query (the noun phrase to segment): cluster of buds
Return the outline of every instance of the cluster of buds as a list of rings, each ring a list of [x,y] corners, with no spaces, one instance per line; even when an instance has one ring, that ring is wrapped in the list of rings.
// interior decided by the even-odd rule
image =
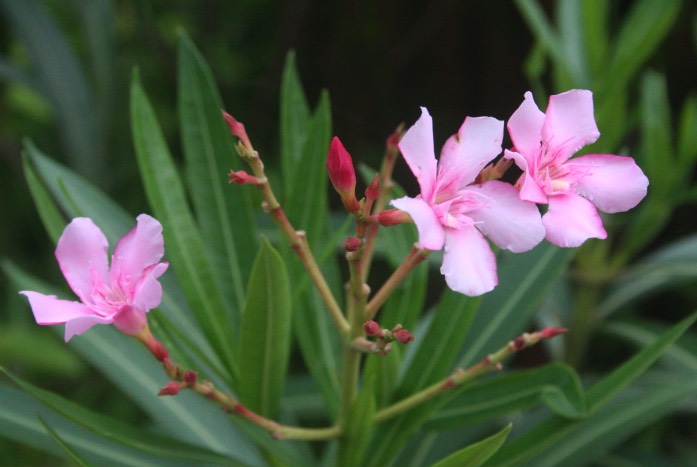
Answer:
[[[402,344],[406,344],[415,339],[409,330],[403,328],[401,324],[396,325],[391,329],[382,329],[377,322],[371,320],[363,323],[363,329],[367,337],[375,337],[376,341],[372,343],[370,350],[372,352],[381,355],[385,355],[391,348],[392,342],[396,341]]]

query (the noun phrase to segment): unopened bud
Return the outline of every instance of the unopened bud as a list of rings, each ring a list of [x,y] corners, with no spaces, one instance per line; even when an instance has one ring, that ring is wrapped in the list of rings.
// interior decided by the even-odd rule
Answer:
[[[346,241],[344,242],[343,247],[347,252],[352,252],[357,251],[361,244],[361,242],[358,238],[354,237],[348,237]]]
[[[568,332],[568,328],[558,327],[547,327],[538,333],[542,339],[550,339],[558,335]]]
[[[249,150],[253,150],[253,147],[245,129],[244,124],[238,121],[224,110],[222,110],[222,114],[232,134],[240,139],[243,145]]]
[[[197,381],[198,375],[195,371],[189,370],[185,372],[184,373],[182,377],[183,381],[189,385],[194,385]]]
[[[350,155],[338,138],[334,137],[331,142],[326,163],[326,165],[330,180],[334,188],[341,197],[343,203],[347,211],[352,213],[356,212],[361,208],[355,196],[356,178],[352,159]]]
[[[228,183],[247,184],[252,184],[257,185],[261,184],[260,180],[256,177],[247,173],[246,171],[242,170],[236,172],[231,170],[229,174],[229,178]]]
[[[180,387],[179,383],[174,381],[170,381],[158,391],[158,396],[176,395],[180,392]]]
[[[378,215],[378,221],[381,225],[386,226],[390,226],[402,224],[406,223],[410,223],[413,221],[407,212],[395,209],[381,211]]]
[[[403,344],[406,344],[414,339],[413,335],[407,330],[405,329],[399,329],[393,332],[393,333],[395,340]]]
[[[371,320],[364,323],[363,322],[363,327],[364,331],[367,336],[376,336],[383,333],[380,327],[377,322]]]
[[[377,173],[373,178],[368,186],[365,191],[365,195],[368,201],[373,201],[378,199],[380,194],[379,183],[379,178]]]

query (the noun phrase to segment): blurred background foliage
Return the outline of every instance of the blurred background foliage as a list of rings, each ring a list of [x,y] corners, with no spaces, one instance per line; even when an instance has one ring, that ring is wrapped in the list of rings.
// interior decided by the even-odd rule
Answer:
[[[286,52],[295,49],[298,70],[313,108],[323,88],[329,90],[333,108],[333,127],[355,159],[377,167],[385,138],[401,122],[413,123],[423,105],[435,116],[435,136],[438,143],[454,132],[466,115],[488,115],[507,120],[530,88],[543,109],[548,95],[576,87],[593,89],[601,140],[590,150],[634,155],[651,180],[649,195],[635,215],[611,216],[608,228],[617,232],[609,242],[591,241],[580,250],[565,286],[558,287],[539,315],[542,322],[570,325],[575,332],[556,355],[582,367],[589,378],[633,353],[632,345],[644,345],[663,329],[696,308],[697,265],[695,159],[697,155],[697,7],[696,1],[527,1],[463,2],[451,0],[424,2],[390,0],[347,2],[293,1],[0,0],[0,215],[0,256],[57,283],[59,277],[48,236],[43,231],[22,172],[22,138],[27,138],[99,187],[134,214],[148,210],[133,155],[127,98],[131,69],[137,65],[174,156],[181,157],[176,104],[176,42],[179,29],[185,29],[210,65],[228,110],[245,123],[255,145],[271,165],[278,152],[279,89]],[[137,421],[142,414],[50,333],[36,331],[28,306],[0,274],[0,364],[19,376],[126,420]],[[645,452],[682,453],[697,436],[694,397],[685,410],[642,432],[622,448],[619,455],[636,460]],[[414,187],[404,163],[395,176],[410,192]],[[30,462],[45,455],[26,450],[20,459]],[[16,448],[0,441],[0,460]],[[685,347],[693,364],[697,347],[691,340]],[[612,314],[621,318],[601,329],[600,325]],[[666,447],[672,439],[687,441]]]

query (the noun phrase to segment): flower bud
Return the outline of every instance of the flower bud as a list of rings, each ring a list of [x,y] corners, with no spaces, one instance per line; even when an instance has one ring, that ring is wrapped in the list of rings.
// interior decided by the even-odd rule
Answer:
[[[184,373],[182,377],[183,381],[189,385],[194,385],[197,381],[198,375],[195,371],[189,370],[185,372]]]
[[[405,329],[399,329],[393,332],[393,333],[395,340],[403,344],[406,344],[414,339],[413,335],[407,330]]]
[[[344,242],[343,247],[347,252],[352,252],[357,251],[361,244],[361,242],[358,238],[354,237],[348,237],[346,241]]]
[[[334,188],[341,197],[343,203],[347,211],[353,213],[359,210],[360,206],[355,196],[356,177],[351,156],[337,137],[334,137],[331,142],[326,163],[327,168],[330,180]]]
[[[368,186],[365,191],[365,195],[368,200],[371,201],[377,200],[380,194],[379,183],[379,178],[377,173],[375,175]]]
[[[240,139],[242,143],[248,150],[252,151],[253,149],[251,142],[247,134],[245,129],[244,124],[238,121],[224,110],[222,110],[222,114],[232,134]]]
[[[176,395],[180,392],[180,387],[179,383],[174,381],[170,381],[158,391],[158,396],[174,395]]]
[[[412,220],[408,213],[395,209],[381,211],[378,215],[378,221],[381,225],[386,226],[390,226],[402,224],[407,223],[411,223]]]
[[[367,336],[375,336],[379,334],[381,334],[381,329],[377,322],[371,320],[364,323],[363,322],[363,327],[364,331]]]
[[[246,184],[250,184],[259,185],[261,184],[260,180],[256,177],[247,173],[246,171],[242,170],[236,172],[231,170],[229,174],[229,178],[228,183]]]
[[[542,339],[550,339],[558,335],[568,332],[568,328],[558,327],[547,327],[538,333]]]

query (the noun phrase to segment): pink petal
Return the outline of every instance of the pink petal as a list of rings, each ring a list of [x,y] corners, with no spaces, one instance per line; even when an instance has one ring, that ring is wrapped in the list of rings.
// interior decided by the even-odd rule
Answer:
[[[437,186],[436,191],[439,198],[444,190],[446,197],[451,197],[457,191],[473,182],[481,170],[493,159],[500,154],[503,134],[503,122],[491,117],[467,117],[457,133],[447,140],[442,149],[438,166]]]
[[[112,260],[111,275],[112,284],[118,283],[123,291],[133,294],[136,283],[146,268],[158,262],[164,254],[164,243],[161,224],[149,215],[142,214],[137,217],[137,225],[122,237],[118,242],[115,248]]]
[[[37,324],[44,325],[50,325],[61,324],[78,317],[85,316],[94,315],[94,312],[82,303],[59,299],[55,296],[51,295],[45,295],[37,292],[29,291],[21,291],[20,294],[25,295],[28,299]]]
[[[636,206],[646,195],[649,182],[647,178],[631,157],[627,157],[604,154],[592,154],[570,159],[564,166],[575,173],[584,174],[578,180],[574,190],[592,202],[602,211],[612,213],[626,211]]]
[[[523,172],[521,176],[522,184],[520,179],[517,184],[520,184],[520,191],[519,195],[521,200],[541,204],[546,204],[548,200],[547,196],[534,178],[535,174],[531,172],[526,159],[520,154],[516,152],[505,150],[505,158],[514,160],[516,164]]]
[[[498,283],[496,268],[496,258],[487,241],[476,228],[469,226],[462,229],[447,229],[445,235],[445,249],[441,269],[441,273],[445,276],[446,282],[452,290],[470,296],[476,296],[491,291]]]
[[[145,312],[157,307],[161,303],[162,297],[162,289],[161,284],[156,280],[168,269],[168,263],[158,263],[147,268],[143,273],[135,286],[133,298],[133,306]]]
[[[535,102],[531,92],[527,91],[524,100],[508,121],[507,127],[516,151],[528,157],[535,157],[539,153],[542,130],[545,120],[545,114],[541,112]]]
[[[430,250],[439,250],[443,247],[445,236],[443,228],[438,218],[432,208],[423,199],[404,197],[399,199],[393,200],[390,204],[396,208],[408,213],[416,225],[419,235],[419,247]]]
[[[119,310],[113,317],[113,323],[116,328],[123,333],[130,336],[137,335],[147,324],[147,320],[144,311],[140,309],[127,305]]]
[[[542,141],[547,144],[547,151],[560,163],[569,158],[582,147],[596,141],[600,135],[594,117],[592,93],[586,90],[571,90],[564,93],[551,96],[546,113],[546,117],[542,132]]]
[[[562,247],[577,247],[589,238],[605,239],[607,234],[602,224],[602,220],[593,204],[584,198],[574,193],[552,196],[549,200],[549,209],[542,219],[546,229],[546,238],[549,242]]]
[[[509,184],[498,181],[489,181],[482,185],[471,186],[463,190],[478,193],[489,200],[481,208],[469,212],[468,216],[477,222],[476,227],[498,246],[517,253],[530,250],[544,239],[545,231],[538,208],[535,204],[519,200],[519,191]]]
[[[55,254],[62,272],[70,287],[84,303],[89,304],[94,289],[97,285],[108,281],[108,265],[107,258],[108,242],[101,230],[88,218],[75,218],[65,229],[58,242]]]
[[[422,115],[412,127],[408,130],[399,143],[399,148],[411,170],[419,182],[422,196],[426,200],[430,200],[432,196],[435,184],[437,168],[437,162],[435,158],[433,135],[433,128],[432,119],[426,108],[422,107]]]
[[[95,325],[100,324],[110,324],[114,321],[112,317],[85,316],[72,319],[65,324],[65,341],[68,342],[73,336],[82,334]]]

